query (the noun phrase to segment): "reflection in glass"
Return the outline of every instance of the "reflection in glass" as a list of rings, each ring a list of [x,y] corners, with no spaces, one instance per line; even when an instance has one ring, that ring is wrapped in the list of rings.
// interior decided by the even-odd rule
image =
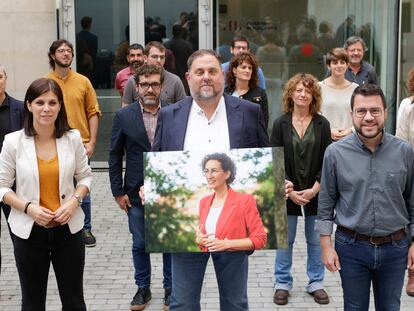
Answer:
[[[166,70],[179,76],[188,94],[189,92],[187,81],[184,74],[187,70],[187,59],[193,52],[198,49],[198,0],[192,0],[171,1],[163,0],[145,0],[145,42],[155,41],[162,42],[167,49],[166,54],[166,61],[164,66]]]
[[[99,128],[98,139],[94,155],[92,159],[93,162],[106,162],[109,148],[110,131],[114,112],[120,107],[120,97],[118,92],[114,88],[114,81],[117,72],[127,66],[126,59],[126,48],[129,44],[129,1],[95,0],[90,0],[86,1],[76,0],[75,5],[76,58],[77,71],[89,77],[96,91],[102,115]]]
[[[324,79],[327,70],[324,64],[324,57],[327,51],[335,47],[341,47],[348,36],[357,35],[363,38],[367,46],[364,59],[374,66],[379,77],[379,82],[386,95],[389,106],[389,116],[386,129],[393,132],[394,124],[394,118],[395,86],[397,29],[398,2],[359,1],[353,0],[335,0],[331,1],[323,0],[261,0],[259,6],[256,0],[214,0],[214,47],[220,54],[224,63],[231,58],[230,45],[234,35],[242,35],[249,39],[251,52],[255,53],[266,78],[266,91],[269,102],[270,124],[281,114],[280,107],[282,84],[293,75],[298,72],[306,72],[311,73],[320,79]]]

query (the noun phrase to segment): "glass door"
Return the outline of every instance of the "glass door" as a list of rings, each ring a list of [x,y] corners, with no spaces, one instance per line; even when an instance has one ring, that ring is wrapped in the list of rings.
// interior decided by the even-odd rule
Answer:
[[[182,53],[183,45],[190,46],[192,50],[212,47],[212,33],[211,28],[212,13],[211,6],[212,0],[182,0],[178,1],[160,0],[62,0],[59,29],[60,37],[67,39],[76,46],[76,53],[72,68],[89,77],[96,91],[102,115],[100,122],[98,138],[95,154],[92,160],[93,167],[107,167],[107,163],[112,121],[115,111],[120,108],[121,98],[118,92],[114,88],[114,81],[117,72],[127,66],[126,59],[126,51],[129,44],[136,43],[144,45],[151,40],[160,41],[171,49],[172,59],[167,65],[169,70],[178,75],[185,81],[184,77],[188,53]],[[95,45],[80,38],[87,32],[96,37],[97,41]]]

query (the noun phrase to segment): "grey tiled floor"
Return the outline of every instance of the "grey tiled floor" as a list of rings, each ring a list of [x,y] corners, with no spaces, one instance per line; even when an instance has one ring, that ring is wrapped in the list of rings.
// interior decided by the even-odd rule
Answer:
[[[104,172],[95,172],[92,196],[93,208],[93,231],[97,239],[97,246],[86,250],[86,263],[84,279],[85,297],[88,310],[129,310],[129,303],[136,290],[133,278],[133,267],[131,257],[131,239],[128,229],[126,215],[115,204],[110,193],[108,174]],[[250,309],[263,311],[270,310],[342,310],[342,291],[340,285],[339,275],[326,272],[325,285],[331,299],[331,304],[324,306],[318,305],[313,301],[312,297],[305,293],[307,278],[305,270],[306,246],[304,240],[303,225],[300,221],[295,248],[293,269],[294,285],[288,306],[278,307],[272,303],[273,287],[273,268],[275,255],[274,251],[256,251],[249,259],[249,295]],[[0,311],[7,311],[20,310],[20,288],[9,235],[2,216],[1,236],[2,258],[2,265],[0,279]],[[212,266],[209,264],[205,279],[202,295],[202,310],[219,310],[217,284]],[[153,254],[152,258],[153,266],[152,286],[153,298],[147,310],[162,310],[162,260],[160,254]],[[49,279],[47,301],[47,310],[61,310],[61,305],[52,268]],[[414,299],[403,293],[401,310],[414,310]],[[373,306],[369,309],[374,310]]]

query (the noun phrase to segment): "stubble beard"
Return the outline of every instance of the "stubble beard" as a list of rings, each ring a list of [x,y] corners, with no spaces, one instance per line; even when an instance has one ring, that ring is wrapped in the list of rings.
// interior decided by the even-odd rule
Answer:
[[[131,67],[135,70],[136,70],[141,66],[143,65],[143,61],[134,61],[131,63]]]
[[[357,133],[361,138],[368,139],[372,139],[378,137],[383,131],[383,126],[381,127],[377,125],[377,131],[369,134],[365,134],[363,131],[362,126],[355,126],[355,124],[354,123],[354,128]]]

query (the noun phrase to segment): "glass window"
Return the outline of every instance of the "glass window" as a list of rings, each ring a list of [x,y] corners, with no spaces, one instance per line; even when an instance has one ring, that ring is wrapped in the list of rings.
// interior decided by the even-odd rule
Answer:
[[[188,94],[188,85],[185,76],[187,69],[187,60],[194,50],[198,50],[199,45],[198,30],[198,0],[183,0],[179,1],[161,0],[145,0],[145,43],[152,41],[158,41],[163,43],[167,49],[165,66],[164,64],[165,69],[179,76],[183,83]]]
[[[266,82],[266,90],[269,102],[270,128],[274,119],[281,115],[280,102],[284,83],[293,75],[298,72],[306,72],[311,73],[319,79],[323,79],[327,74],[323,56],[333,47],[342,47],[344,42],[349,36],[356,35],[361,36],[366,43],[367,49],[363,58],[375,67],[379,79],[379,83],[386,95],[389,109],[389,116],[387,122],[387,130],[394,131],[396,77],[397,49],[398,1],[316,0],[263,0],[259,2],[254,0],[214,0],[214,8],[215,19],[214,29],[214,46],[226,62],[230,59],[230,44],[234,35],[243,35],[249,39],[251,51],[255,54],[264,73]]]
[[[401,74],[400,81],[400,100],[414,95],[408,88],[407,85],[408,72],[414,68],[414,32],[412,23],[414,22],[412,17],[414,13],[414,0],[410,0],[402,2],[402,9],[401,13],[402,18],[401,23],[401,66],[400,70]]]
[[[87,76],[91,81],[96,91],[102,115],[100,119],[99,129],[97,143],[95,152],[92,162],[103,162],[105,167],[107,161],[110,142],[111,126],[113,117],[116,110],[120,108],[121,100],[120,95],[114,88],[114,81],[117,72],[127,66],[126,54],[129,43],[129,1],[95,0],[82,1],[78,0],[75,3],[76,58],[76,63],[78,72]]]

